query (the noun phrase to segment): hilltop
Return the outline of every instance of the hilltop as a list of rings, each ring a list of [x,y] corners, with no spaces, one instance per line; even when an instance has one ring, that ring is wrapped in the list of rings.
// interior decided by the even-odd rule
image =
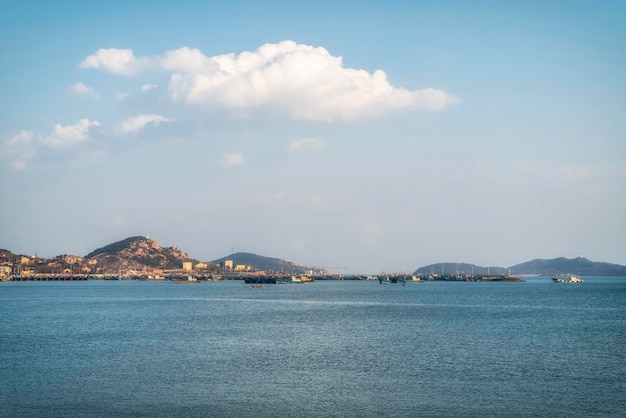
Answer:
[[[222,264],[227,260],[232,260],[233,266],[240,265],[248,266],[252,270],[256,270],[282,272],[292,274],[305,274],[315,268],[288,261],[282,259],[266,257],[251,253],[243,252],[239,252],[212,261],[213,263]]]
[[[602,262],[595,262],[583,257],[571,259],[561,257],[553,259],[537,259],[512,266],[508,268],[500,267],[484,267],[466,263],[457,263],[449,262],[433,264],[418,268],[414,273],[420,275],[452,275],[458,273],[463,274],[486,275],[505,275],[509,273],[516,275],[530,275],[534,274],[538,275],[551,276],[568,273],[589,276],[622,277],[626,277],[626,266]]]
[[[15,254],[8,250],[4,249],[0,249],[0,263],[11,263],[15,262],[21,258],[23,256]]]
[[[182,268],[182,264],[187,261],[197,265],[199,261],[190,258],[187,254],[176,247],[162,247],[154,240],[140,236],[135,236],[116,242],[95,250],[83,257],[89,262],[95,260],[98,267],[110,272],[111,271],[121,270],[125,271],[130,270],[140,271],[148,269],[153,269],[170,270]]]
[[[602,262],[595,262],[583,257],[579,257],[572,259],[562,257],[553,259],[537,259],[516,265],[511,267],[511,272],[515,274],[528,274],[551,275],[571,273],[587,276],[601,276],[626,277],[626,266]]]
[[[13,253],[8,250],[0,249],[0,265],[10,266],[15,273],[74,274],[112,274],[125,273],[150,274],[157,271],[166,271],[181,270],[184,262],[191,262],[194,272],[205,274],[221,273],[226,260],[232,260],[233,267],[240,265],[246,266],[246,270],[256,270],[280,272],[291,274],[304,274],[316,269],[282,259],[266,257],[255,254],[242,252],[223,257],[212,262],[202,262],[194,259],[177,247],[162,247],[154,240],[140,236],[134,236],[104,246],[89,253],[83,257],[75,255],[63,254],[50,259],[34,257],[29,257]]]
[[[436,274],[442,276],[450,275],[459,273],[460,274],[471,274],[479,276],[494,275],[504,275],[508,273],[508,270],[502,267],[484,267],[467,263],[459,263],[446,262],[442,263],[438,263],[425,266],[418,268],[413,274],[427,276]]]

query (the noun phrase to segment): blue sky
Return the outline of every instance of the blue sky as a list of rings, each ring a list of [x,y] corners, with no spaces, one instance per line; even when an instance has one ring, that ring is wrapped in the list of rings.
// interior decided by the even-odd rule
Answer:
[[[349,272],[411,271],[425,264],[446,261],[508,266],[532,259],[583,255],[594,260],[626,264],[626,78],[622,75],[626,64],[626,3],[613,1],[490,2],[382,2],[378,1],[258,2],[151,2],[4,1],[0,23],[0,195],[0,247],[16,252],[46,256],[68,253],[80,255],[128,236],[149,234],[163,246],[177,245],[195,259],[214,260],[234,249]]]

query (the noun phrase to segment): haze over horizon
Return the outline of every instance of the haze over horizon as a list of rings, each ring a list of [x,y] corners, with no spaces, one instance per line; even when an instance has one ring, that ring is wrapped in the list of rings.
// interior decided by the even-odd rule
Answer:
[[[343,267],[353,272],[410,271],[425,265],[447,261],[506,267],[537,258],[575,257],[626,265],[626,80],[622,74],[626,64],[626,3],[578,1],[478,2],[263,2],[142,1],[95,3],[20,1],[4,5],[0,21],[2,43],[0,141],[0,249],[49,257],[64,253],[80,255],[131,236],[148,234],[162,246],[177,246],[199,261],[221,258],[234,250],[329,268]]]

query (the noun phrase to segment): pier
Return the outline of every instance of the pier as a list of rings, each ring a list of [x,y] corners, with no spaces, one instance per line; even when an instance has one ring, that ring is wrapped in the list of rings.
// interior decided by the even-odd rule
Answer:
[[[36,275],[18,275],[10,277],[9,281],[83,281],[90,280],[91,276],[87,275],[77,274],[38,274]]]

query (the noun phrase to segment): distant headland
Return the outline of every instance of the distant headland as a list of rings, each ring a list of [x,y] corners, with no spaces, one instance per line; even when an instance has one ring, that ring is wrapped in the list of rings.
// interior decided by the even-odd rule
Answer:
[[[306,275],[329,279],[351,279],[355,280],[372,279],[372,277],[359,275],[339,276],[325,269],[300,264],[295,262],[243,252],[234,253],[215,260],[205,261],[193,259],[177,247],[161,247],[156,241],[146,237],[134,236],[99,248],[84,256],[63,254],[52,258],[44,258],[14,253],[5,249],[0,249],[0,280],[11,280],[16,278],[59,277],[84,278],[105,278],[126,276],[150,279],[163,279],[169,277],[186,277],[209,280],[225,277],[242,277],[253,274]],[[581,257],[570,259],[562,257],[553,259],[537,259],[505,268],[493,266],[485,267],[472,264],[447,262],[418,267],[411,275],[426,280],[469,281],[519,281],[519,276],[530,275],[548,276],[569,273],[586,276],[601,276],[626,277],[626,266],[594,261]]]

